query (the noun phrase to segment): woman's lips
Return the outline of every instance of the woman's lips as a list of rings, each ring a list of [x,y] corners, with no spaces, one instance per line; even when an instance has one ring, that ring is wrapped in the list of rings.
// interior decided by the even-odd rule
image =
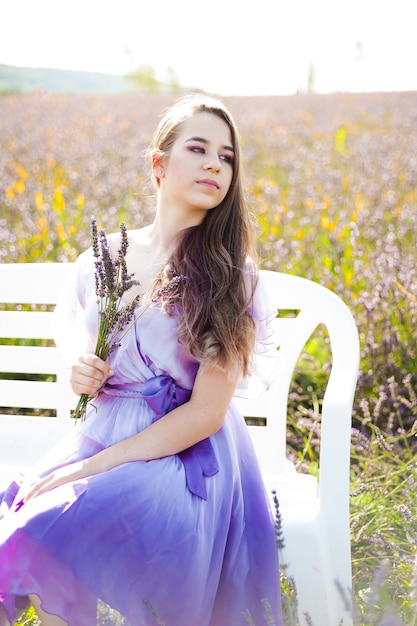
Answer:
[[[216,189],[217,190],[219,189],[219,185],[217,182],[217,181],[210,179],[202,179],[198,181],[198,185],[199,184],[208,188]]]

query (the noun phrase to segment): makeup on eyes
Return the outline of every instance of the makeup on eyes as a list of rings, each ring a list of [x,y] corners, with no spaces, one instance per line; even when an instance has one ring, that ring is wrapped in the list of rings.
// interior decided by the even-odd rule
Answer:
[[[221,158],[226,162],[232,164],[234,160],[234,149],[230,146],[225,145],[221,146],[221,150],[219,156]],[[184,143],[187,144],[194,142],[198,144],[203,144],[204,147],[210,143],[207,139],[200,137],[195,136],[187,139]],[[200,145],[190,145],[189,148],[190,150],[194,150],[205,149]],[[221,152],[227,152],[225,154]]]

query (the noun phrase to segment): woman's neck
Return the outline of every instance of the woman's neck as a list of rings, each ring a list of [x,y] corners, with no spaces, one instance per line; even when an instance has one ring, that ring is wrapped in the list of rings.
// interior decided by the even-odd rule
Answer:
[[[184,230],[191,227],[196,226],[202,222],[207,214],[207,209],[191,205],[188,202],[179,200],[166,192],[163,183],[158,192],[157,204],[155,218],[151,228],[152,237],[155,237],[155,242],[172,251],[172,248],[175,244],[179,233]]]
[[[154,220],[148,227],[148,236],[150,244],[160,250],[166,256],[170,256],[175,248],[180,232],[186,229],[201,223],[202,216],[192,215],[189,214],[181,216],[176,215],[167,211],[163,215],[158,211]]]

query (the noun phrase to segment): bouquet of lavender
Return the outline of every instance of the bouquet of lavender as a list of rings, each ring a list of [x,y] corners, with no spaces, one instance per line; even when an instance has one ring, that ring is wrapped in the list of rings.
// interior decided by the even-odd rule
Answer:
[[[95,354],[104,360],[121,345],[121,341],[128,331],[151,305],[168,296],[170,300],[177,296],[179,288],[186,278],[185,276],[175,276],[157,292],[157,297],[152,299],[141,309],[140,314],[135,315],[136,310],[140,303],[140,295],[136,295],[128,303],[124,303],[123,295],[135,285],[139,285],[139,281],[133,279],[134,274],[127,271],[126,254],[128,247],[128,240],[126,227],[124,223],[120,224],[121,242],[114,261],[110,253],[108,241],[104,230],[98,231],[96,219],[92,218],[92,247],[95,260],[95,289],[98,300],[98,334],[96,343]],[[88,403],[97,396],[98,392],[94,396],[82,394],[73,415],[75,419],[84,420]]]

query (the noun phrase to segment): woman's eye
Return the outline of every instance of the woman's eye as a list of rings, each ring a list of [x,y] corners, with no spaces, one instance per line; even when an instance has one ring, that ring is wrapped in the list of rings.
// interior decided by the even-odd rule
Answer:
[[[222,154],[224,155],[220,155],[220,159],[229,164],[233,164],[234,160],[233,156],[228,154]]]
[[[205,151],[203,147],[199,146],[192,146],[188,149],[190,149],[190,151],[203,154]]]

